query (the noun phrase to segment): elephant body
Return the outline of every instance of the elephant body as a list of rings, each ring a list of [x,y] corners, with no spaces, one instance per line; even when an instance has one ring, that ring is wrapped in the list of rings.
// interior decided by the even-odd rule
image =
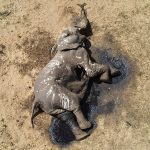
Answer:
[[[96,62],[92,62],[87,49],[86,50],[84,41],[86,38],[86,36],[80,33],[81,29],[85,29],[88,22],[82,4],[81,6],[81,13],[82,19],[79,23],[64,30],[58,39],[52,50],[56,52],[55,56],[51,59],[49,63],[43,68],[36,80],[34,88],[35,98],[32,108],[32,115],[31,120],[33,125],[33,119],[42,111],[43,111],[53,116],[57,117],[64,112],[68,111],[73,113],[76,117],[77,122],[79,126],[73,127],[73,132],[77,140],[80,140],[88,136],[88,134],[80,129],[85,129],[90,128],[91,124],[84,116],[80,108],[80,101],[83,97],[87,87],[89,79],[92,77],[99,75],[101,81],[106,81],[109,79],[109,75],[113,74],[113,70],[108,66],[101,64],[97,64]],[[59,118],[67,123],[67,120],[64,120],[64,116]],[[78,69],[81,69],[81,75],[78,75]]]
[[[42,110],[44,110],[46,113],[53,114],[56,112],[58,113],[59,111],[68,110],[70,111],[74,109],[79,105],[79,102],[82,97],[80,95],[81,88],[88,82],[88,76],[85,81],[85,79],[79,80],[76,73],[76,68],[80,66],[83,62],[82,57],[80,53],[82,53],[86,50],[83,48],[78,48],[80,49],[67,51],[58,52],[55,56],[44,68],[40,73],[35,82],[35,88],[34,86],[35,92],[35,102],[39,102],[41,106]],[[79,89],[75,89],[76,93],[68,87],[70,82],[71,83],[78,81],[77,85]],[[79,95],[76,94],[78,93]],[[55,110],[57,109],[58,111]]]

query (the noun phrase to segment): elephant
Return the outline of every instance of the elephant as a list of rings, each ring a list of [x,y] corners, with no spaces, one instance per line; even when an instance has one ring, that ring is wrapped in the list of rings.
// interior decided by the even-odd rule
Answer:
[[[89,22],[88,21],[86,13],[84,9],[85,4],[82,5],[78,5],[81,7],[81,17],[80,21],[71,26],[64,30],[58,39],[52,50],[55,55],[50,61],[40,72],[35,82],[34,89],[35,98],[33,102],[32,109],[32,114],[31,121],[34,128],[34,123],[33,121],[36,116],[42,112],[45,112],[50,115],[58,118],[65,122],[67,122],[66,118],[61,115],[65,112],[71,112],[75,115],[78,125],[73,127],[72,131],[75,136],[76,140],[81,140],[90,135],[82,130],[87,129],[91,127],[91,123],[85,118],[81,110],[80,103],[86,91],[88,85],[89,79],[99,75],[99,80],[103,82],[108,82],[110,77],[118,74],[118,70],[109,66],[97,63],[92,61],[88,51],[85,44],[86,36],[80,33],[83,30],[85,30]],[[79,70],[80,70],[80,74],[78,75]]]

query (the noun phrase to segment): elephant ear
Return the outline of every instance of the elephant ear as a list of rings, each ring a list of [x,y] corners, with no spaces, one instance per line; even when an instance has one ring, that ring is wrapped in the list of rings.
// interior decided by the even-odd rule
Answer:
[[[54,57],[58,51],[63,51],[76,50],[81,46],[83,46],[83,43],[71,43],[73,44],[69,44],[65,45],[61,44],[60,45],[56,44],[50,49],[51,56]]]
[[[80,45],[81,47],[81,44],[79,43],[75,43],[71,44],[65,45],[60,45],[58,48],[59,51],[64,51],[75,50],[79,48]]]

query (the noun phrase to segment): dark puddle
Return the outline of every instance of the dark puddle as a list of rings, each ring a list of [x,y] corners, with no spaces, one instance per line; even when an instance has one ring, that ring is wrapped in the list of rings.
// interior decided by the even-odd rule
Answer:
[[[96,79],[92,79],[89,83],[89,87],[82,102],[81,103],[82,110],[85,116],[92,124],[92,128],[86,131],[92,133],[92,132],[96,127],[97,126],[96,121],[97,116],[101,114],[109,114],[114,112],[119,102],[118,102],[121,98],[121,90],[124,89],[125,84],[128,82],[131,71],[130,72],[130,67],[128,63],[128,59],[122,55],[118,53],[116,53],[110,49],[107,50],[95,49],[94,54],[91,54],[94,59],[99,63],[107,64],[112,66],[120,70],[121,74],[120,76],[112,78],[110,84],[101,83],[101,84],[96,81]],[[74,141],[75,141],[75,138],[71,130],[68,125],[56,118],[53,118],[52,122],[49,129],[49,134],[51,139],[53,143],[58,145],[61,147],[65,147],[69,145]],[[69,120],[70,124],[74,124],[74,120]]]
[[[121,75],[118,76],[113,78],[112,79],[111,83],[114,84],[118,83],[125,79],[127,79],[125,78],[129,75],[130,69],[127,58],[120,54],[112,54],[112,50],[110,49],[106,50],[103,50],[99,52],[99,60],[96,62],[105,64],[110,65],[117,69],[121,72]],[[119,56],[116,56],[117,55]]]

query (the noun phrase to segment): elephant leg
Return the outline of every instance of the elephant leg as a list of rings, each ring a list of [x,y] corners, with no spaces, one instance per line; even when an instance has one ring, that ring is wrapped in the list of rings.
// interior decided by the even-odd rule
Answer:
[[[87,120],[84,116],[80,108],[80,100],[77,94],[74,93],[70,91],[64,87],[60,87],[59,93],[60,92],[58,95],[59,95],[59,108],[72,112],[75,114],[77,121],[81,129],[86,129],[90,127],[91,127],[91,123],[88,121]]]
[[[117,69],[111,66],[109,66],[110,70],[111,77],[113,77],[121,75],[121,72]]]
[[[74,110],[73,112],[75,115],[78,123],[81,129],[87,129],[91,127],[91,123],[85,118],[81,110],[82,109],[77,108],[79,109]]]
[[[64,122],[71,128],[74,135],[77,141],[78,140],[79,141],[84,139],[90,135],[88,133],[84,132],[81,130],[76,122],[76,121],[72,112],[65,111],[65,112],[58,115],[57,114],[57,118],[58,118],[62,121]]]
[[[103,66],[102,70],[101,68],[100,81],[105,82],[109,82],[110,78],[110,70],[108,66]]]
[[[110,78],[112,77],[119,76],[121,73],[119,70],[111,66],[108,67],[107,65],[106,67],[104,67],[102,71],[104,72],[100,75],[100,81],[105,82],[109,82]]]
[[[85,118],[80,108],[79,104],[79,100],[75,99],[70,99],[70,104],[72,101],[72,105],[69,107],[64,110],[66,110],[74,113],[74,115],[75,115],[80,128],[83,129],[87,129],[91,127],[91,123]]]
[[[79,141],[80,141],[84,139],[90,135],[90,134],[83,131],[77,126],[73,128],[72,131],[75,136],[76,140]]]
[[[76,117],[78,123],[80,128],[83,129],[87,129],[91,127],[91,123],[85,118],[80,108],[79,99],[78,100],[77,95],[75,94],[73,95],[76,95],[76,97],[70,97],[70,103],[72,103],[72,105],[65,110],[67,110],[73,112]]]

